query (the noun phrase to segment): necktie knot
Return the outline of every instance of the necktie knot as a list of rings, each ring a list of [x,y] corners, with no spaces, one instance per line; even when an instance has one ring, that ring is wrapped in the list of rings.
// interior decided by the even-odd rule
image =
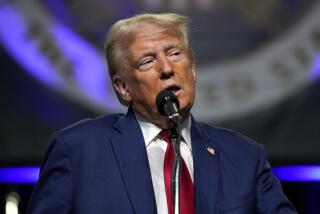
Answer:
[[[170,142],[169,135],[169,131],[167,130],[161,130],[161,132],[159,134],[162,138],[164,140],[168,143]]]

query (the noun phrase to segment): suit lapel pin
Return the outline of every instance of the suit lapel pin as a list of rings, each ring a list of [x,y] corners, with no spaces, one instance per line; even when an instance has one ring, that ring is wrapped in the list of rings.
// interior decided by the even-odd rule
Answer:
[[[215,151],[212,147],[208,146],[210,147],[207,147],[207,151],[212,155],[215,155]]]

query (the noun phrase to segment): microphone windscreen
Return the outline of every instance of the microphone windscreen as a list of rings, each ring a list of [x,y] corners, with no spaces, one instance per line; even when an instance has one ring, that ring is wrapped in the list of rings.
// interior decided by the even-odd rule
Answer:
[[[178,108],[179,110],[179,101],[175,95],[170,91],[166,90],[164,90],[159,93],[156,98],[156,105],[159,113],[161,113],[163,115],[168,116],[166,111],[165,110],[166,107],[165,106],[171,103],[172,104],[174,103]]]

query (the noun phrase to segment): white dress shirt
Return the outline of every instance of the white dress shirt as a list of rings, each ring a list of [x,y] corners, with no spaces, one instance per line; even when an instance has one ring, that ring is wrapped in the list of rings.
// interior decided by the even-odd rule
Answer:
[[[146,147],[151,174],[158,214],[166,214],[168,213],[165,187],[163,167],[165,154],[167,146],[167,142],[159,136],[161,129],[151,123],[147,122],[136,114],[136,117],[138,121],[142,131]],[[191,141],[190,131],[191,127],[191,116],[189,116],[187,120],[182,124],[181,134],[183,138],[180,145],[180,152],[188,168],[191,177],[193,182],[194,177],[193,168],[193,163]]]

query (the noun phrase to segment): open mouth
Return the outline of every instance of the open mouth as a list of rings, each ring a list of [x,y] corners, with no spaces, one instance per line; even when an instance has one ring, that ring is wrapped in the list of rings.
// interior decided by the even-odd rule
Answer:
[[[175,85],[171,86],[170,86],[166,88],[167,91],[171,91],[173,94],[177,95],[178,92],[181,88],[179,86]]]

